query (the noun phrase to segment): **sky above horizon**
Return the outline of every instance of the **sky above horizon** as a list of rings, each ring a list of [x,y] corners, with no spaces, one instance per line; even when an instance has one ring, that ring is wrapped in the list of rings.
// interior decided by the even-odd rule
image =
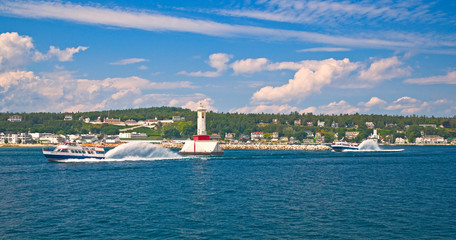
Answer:
[[[201,104],[214,111],[248,113],[288,113],[293,112],[321,114],[359,113],[366,114],[456,116],[456,1],[384,0],[369,0],[321,1],[317,0],[173,1],[0,1],[0,112],[70,112],[166,106],[184,107],[194,110]]]

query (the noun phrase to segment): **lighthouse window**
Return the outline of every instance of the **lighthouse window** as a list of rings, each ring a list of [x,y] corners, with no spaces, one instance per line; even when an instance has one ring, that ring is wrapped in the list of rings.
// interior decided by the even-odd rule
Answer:
[[[202,118],[204,118],[204,112],[202,112]]]

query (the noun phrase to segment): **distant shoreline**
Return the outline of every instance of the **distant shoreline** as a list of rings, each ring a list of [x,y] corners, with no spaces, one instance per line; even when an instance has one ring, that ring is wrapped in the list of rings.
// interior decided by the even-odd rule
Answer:
[[[275,144],[221,144],[222,149],[229,150],[288,150],[295,151],[293,150],[314,151],[320,151],[333,150],[327,145],[322,144],[318,145],[314,144],[296,145]],[[0,148],[33,148],[54,147],[58,144],[0,144]],[[378,144],[381,146],[456,146],[456,145],[452,144]],[[167,143],[163,144],[159,144],[160,146],[171,149],[178,149],[182,148],[183,144],[174,144]],[[113,148],[124,143],[120,144],[110,144],[104,145],[104,147]],[[89,147],[98,146],[103,146],[96,144],[90,144]]]

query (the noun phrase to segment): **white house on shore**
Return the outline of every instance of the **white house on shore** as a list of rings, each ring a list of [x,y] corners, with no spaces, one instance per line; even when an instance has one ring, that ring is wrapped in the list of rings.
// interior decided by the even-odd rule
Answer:
[[[9,117],[8,120],[8,121],[13,122],[20,122],[22,121],[22,117],[19,115],[13,115]]]

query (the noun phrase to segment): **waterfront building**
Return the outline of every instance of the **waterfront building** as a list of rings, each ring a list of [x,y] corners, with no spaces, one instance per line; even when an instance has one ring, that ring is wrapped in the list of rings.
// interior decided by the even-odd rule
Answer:
[[[250,139],[250,136],[245,134],[240,134],[239,139],[243,139],[247,140]]]
[[[172,120],[175,121],[185,121],[185,117],[177,116],[172,116]]]
[[[309,121],[305,124],[307,124],[307,126],[313,126],[313,122],[311,121]]]
[[[320,127],[325,127],[325,122],[323,121],[318,120],[317,122],[317,126]]]
[[[365,122],[366,127],[370,129],[374,129],[375,128],[375,124],[372,122]]]
[[[294,120],[294,125],[297,126],[301,125],[301,121],[299,118],[298,120]]]
[[[117,144],[121,142],[120,139],[121,138],[117,135],[105,135],[105,136],[103,140],[106,144]]]
[[[419,124],[419,126],[424,128],[429,127],[431,127],[436,129],[437,127],[437,125],[435,124]]]
[[[321,132],[317,132],[315,135],[315,141],[318,143],[324,143],[325,141],[325,137]]]
[[[251,132],[251,140],[260,140],[264,138],[264,132]]]
[[[235,137],[235,133],[225,133],[225,140],[233,140]]]
[[[13,115],[9,117],[8,120],[8,121],[13,122],[20,122],[22,121],[22,117],[19,115]]]
[[[304,132],[306,133],[307,137],[312,138],[314,137],[314,133],[310,130],[305,130]]]
[[[377,129],[374,129],[372,135],[371,133],[368,137],[368,139],[374,140],[372,141],[378,142],[379,138],[380,138],[377,132]]]
[[[399,137],[395,139],[395,144],[404,144],[408,143],[408,140],[405,138],[404,138]]]
[[[138,122],[136,120],[130,119],[125,121],[125,125],[129,126],[132,125],[138,125]]]
[[[346,131],[345,134],[345,138],[350,140],[354,139],[359,135],[359,131]]]
[[[210,139],[213,140],[220,140],[221,138],[220,134],[214,133],[210,135]]]
[[[442,137],[437,135],[436,135],[427,135],[423,137],[423,143],[426,144],[444,144],[448,142]]]
[[[105,123],[113,125],[121,126],[125,126],[125,123],[120,120],[120,118],[117,119],[113,118],[110,119],[108,116],[106,119],[105,117],[103,123]]]
[[[64,120],[65,121],[72,121],[73,120],[73,116],[71,115],[65,115]]]
[[[279,132],[273,132],[272,135],[272,139],[279,139]]]

